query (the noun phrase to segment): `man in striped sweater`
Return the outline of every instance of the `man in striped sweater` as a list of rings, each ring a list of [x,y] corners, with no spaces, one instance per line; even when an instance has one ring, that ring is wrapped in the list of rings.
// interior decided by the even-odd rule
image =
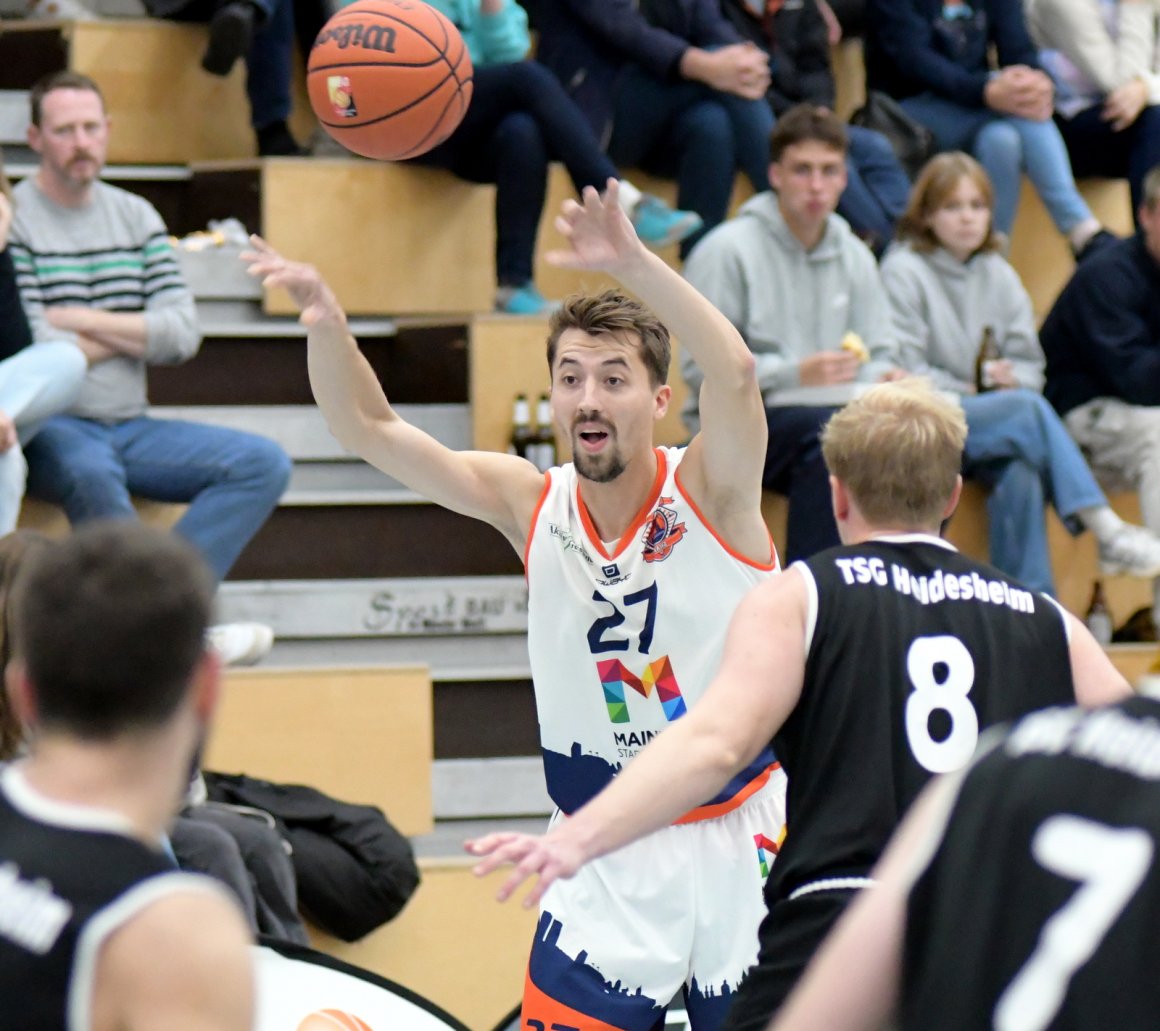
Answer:
[[[147,414],[146,369],[149,364],[177,364],[194,356],[200,343],[193,296],[185,284],[160,215],[146,200],[99,180],[106,154],[109,124],[99,86],[86,76],[61,71],[41,80],[31,91],[30,145],[40,158],[37,173],[15,187],[11,247],[23,304],[37,340],[70,340],[81,348],[90,366],[77,400],[67,413],[48,420],[28,448],[29,492],[63,506],[73,524],[100,517],[133,517],[130,495],[189,504],[176,529],[200,550],[218,579],[222,578],[278,502],[289,478],[290,460],[277,444],[260,436],[192,422],[152,418]]]

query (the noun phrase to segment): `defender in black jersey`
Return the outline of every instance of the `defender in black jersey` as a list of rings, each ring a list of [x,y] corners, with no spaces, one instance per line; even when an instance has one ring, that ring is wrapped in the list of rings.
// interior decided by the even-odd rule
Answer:
[[[195,1027],[209,1031],[248,1031],[252,1026],[253,990],[246,926],[234,902],[209,878],[174,872],[160,845],[164,830],[180,801],[193,757],[203,738],[220,687],[219,661],[206,649],[205,632],[211,607],[212,581],[197,553],[175,536],[122,522],[87,527],[27,560],[5,614],[15,642],[7,680],[15,712],[29,731],[29,755],[0,770],[0,1026],[21,1031],[117,1031]]]
[[[853,904],[783,1010],[775,1031],[842,1028],[851,1031],[895,1025],[905,1031],[997,1028],[1006,1031],[1076,1031],[1155,1027],[1160,1013],[1160,986],[1155,975],[1160,949],[1156,915],[1160,905],[1160,701],[1139,697],[1092,712],[1076,708],[1052,708],[1031,714],[987,744],[968,771],[932,784],[908,815],[876,873],[876,886]]]
[[[759,959],[738,990],[726,1026],[747,1031],[764,1028],[853,894],[869,882],[869,874],[904,812],[929,778],[967,765],[983,728],[1046,705],[1075,701],[1094,706],[1127,695],[1128,686],[1081,623],[1049,598],[1029,591],[991,567],[963,557],[936,535],[958,500],[965,424],[960,409],[917,380],[875,387],[833,417],[822,438],[843,546],[820,554],[756,588],[739,607],[731,623],[721,670],[699,705],[647,746],[601,795],[542,838],[516,836],[478,869],[485,871],[506,860],[517,867],[500,891],[507,895],[525,876],[540,875],[532,896],[587,861],[653,828],[728,776],[771,739],[788,774],[787,833],[765,889],[769,912],[761,927]]]

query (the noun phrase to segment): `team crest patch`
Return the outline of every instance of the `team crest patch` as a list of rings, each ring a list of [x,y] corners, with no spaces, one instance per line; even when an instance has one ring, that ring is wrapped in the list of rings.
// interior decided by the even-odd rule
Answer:
[[[685,524],[677,521],[677,513],[665,505],[672,505],[672,497],[661,497],[655,510],[646,522],[643,539],[644,548],[643,557],[646,562],[662,561],[668,557],[677,543],[682,539],[686,532]]]

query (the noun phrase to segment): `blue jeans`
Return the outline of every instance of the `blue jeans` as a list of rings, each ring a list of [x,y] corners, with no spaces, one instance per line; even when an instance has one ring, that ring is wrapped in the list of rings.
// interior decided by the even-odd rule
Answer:
[[[741,169],[757,192],[768,189],[769,139],[775,119],[765,99],[747,100],[697,82],[660,80],[633,64],[623,68],[617,88],[612,136],[607,151],[620,168],[639,168],[660,176],[675,177],[678,184],[677,208],[698,213],[704,222],[702,230],[681,241],[680,252],[682,259],[704,232],[725,221],[736,172]]]
[[[281,498],[290,476],[290,460],[277,444],[263,437],[221,427],[142,416],[110,424],[63,414],[47,420],[27,449],[30,493],[62,506],[73,525],[94,519],[135,517],[131,496],[190,505],[174,528],[198,548],[217,578],[222,579]]]
[[[1108,504],[1081,452],[1050,404],[1038,392],[1015,388],[961,398],[969,429],[964,452],[964,474],[986,484],[991,490],[987,501],[991,563],[1035,590],[1054,593],[1044,513],[1045,502],[1050,501],[1069,530],[1077,534],[1082,528],[1075,515],[1081,510]]]
[[[1160,105],[1146,106],[1133,124],[1118,133],[1101,117],[1102,103],[1082,111],[1069,120],[1057,116],[1056,121],[1068,149],[1075,174],[1080,177],[1092,176],[1127,178],[1130,187],[1133,218],[1139,228],[1139,209],[1144,199],[1143,180],[1151,169],[1160,165]]]
[[[15,423],[20,443],[0,454],[0,535],[10,533],[16,526],[25,489],[27,466],[22,447],[30,441],[43,421],[68,407],[76,397],[87,373],[88,365],[81,351],[72,343],[48,342],[28,347],[0,362],[0,410]]]
[[[469,181],[495,184],[496,268],[499,285],[521,286],[533,278],[533,258],[539,224],[545,203],[549,161],[558,160],[564,164],[578,193],[589,184],[602,191],[608,179],[619,176],[615,165],[605,156],[589,123],[552,73],[543,66],[529,61],[477,67],[474,72],[474,94],[463,121],[445,142],[411,161],[419,164],[444,168]]]
[[[288,118],[291,110],[292,63],[295,44],[294,5],[292,0],[253,0],[265,15],[265,22],[255,33],[246,58],[246,86],[251,108],[251,124],[257,130]]]
[[[1093,215],[1077,190],[1066,147],[1055,123],[1050,120],[1039,122],[1000,114],[984,107],[970,108],[928,93],[903,99],[900,104],[913,117],[932,130],[939,151],[962,150],[970,152],[984,167],[991,179],[995,190],[994,221],[996,229],[1009,235],[1014,224],[1019,199],[1022,171],[1026,172],[1058,230],[1065,234]]]
[[[889,141],[883,134],[861,126],[848,125],[847,186],[840,198],[837,211],[851,226],[859,236],[867,240],[878,254],[893,236],[895,223],[906,208],[911,184]]]
[[[815,406],[767,407],[766,414],[769,435],[762,484],[764,488],[785,495],[788,502],[786,546],[783,565],[807,557],[840,543],[832,507],[829,475],[821,452],[820,433],[837,408]]]

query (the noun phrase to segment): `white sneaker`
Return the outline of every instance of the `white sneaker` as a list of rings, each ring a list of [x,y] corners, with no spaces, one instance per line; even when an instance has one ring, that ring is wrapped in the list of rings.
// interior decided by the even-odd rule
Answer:
[[[1160,539],[1146,528],[1124,523],[1114,535],[1098,543],[1099,566],[1104,575],[1124,574],[1142,578],[1152,578],[1160,575]]]
[[[225,665],[251,665],[258,662],[270,652],[274,639],[273,629],[264,624],[247,622],[218,624],[207,628],[207,642],[218,654]]]

